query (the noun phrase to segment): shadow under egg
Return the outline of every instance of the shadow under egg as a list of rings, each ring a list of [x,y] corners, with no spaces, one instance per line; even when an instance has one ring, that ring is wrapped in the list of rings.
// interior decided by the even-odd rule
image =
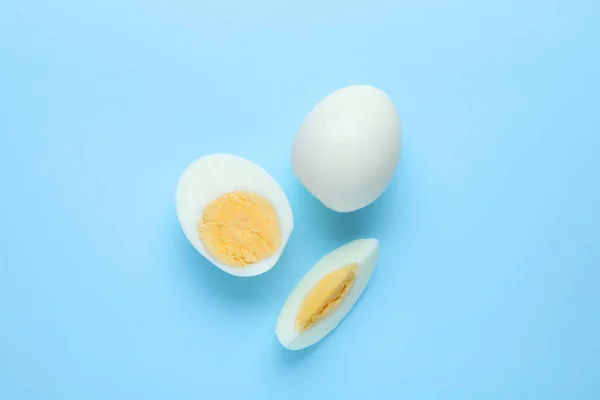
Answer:
[[[295,206],[295,216],[298,221],[297,225],[302,229],[307,228],[315,235],[320,235],[324,240],[342,244],[360,238],[374,237],[378,238],[384,232],[391,222],[395,210],[401,206],[398,194],[399,186],[395,179],[384,193],[375,201],[369,205],[357,211],[345,213],[333,211],[325,206],[298,182],[290,196]]]
[[[320,341],[306,348],[298,350],[290,350],[286,348],[275,338],[273,345],[277,347],[274,352],[274,361],[280,368],[289,368],[300,364],[307,361],[314,354],[318,351],[322,343],[326,341],[329,337],[325,337]]]

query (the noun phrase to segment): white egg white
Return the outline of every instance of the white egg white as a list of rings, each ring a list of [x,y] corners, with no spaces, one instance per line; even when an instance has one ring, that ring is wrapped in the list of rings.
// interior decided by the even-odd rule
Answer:
[[[359,239],[346,244],[331,252],[318,261],[296,286],[287,299],[278,317],[276,328],[276,335],[280,343],[285,347],[291,350],[299,350],[315,344],[336,328],[352,308],[365,289],[373,273],[378,256],[379,244],[378,239]],[[358,266],[358,272],[354,282],[349,292],[338,307],[329,315],[322,320],[317,322],[305,331],[301,332],[296,332],[296,317],[303,301],[312,288],[324,277],[331,272],[344,266],[355,262]]]
[[[335,91],[320,101],[304,119],[298,131],[293,144],[291,157],[294,174],[310,193],[327,207],[337,212],[351,212],[364,207],[375,201],[390,184],[399,161],[401,150],[401,124],[396,108],[388,95],[379,89],[368,85],[353,85]]]
[[[176,192],[176,210],[180,224],[187,238],[197,251],[223,271],[236,276],[246,277],[258,275],[267,272],[276,264],[284,250],[294,225],[291,207],[287,198],[281,187],[269,173],[254,163],[238,156],[227,154],[214,154],[199,158],[191,163],[182,174],[179,180]],[[231,267],[217,260],[208,253],[199,237],[198,226],[204,208],[210,203],[222,195],[234,191],[248,191],[253,192],[267,199],[273,206],[277,212],[281,228],[282,237],[281,246],[272,256],[257,263],[242,267]]]

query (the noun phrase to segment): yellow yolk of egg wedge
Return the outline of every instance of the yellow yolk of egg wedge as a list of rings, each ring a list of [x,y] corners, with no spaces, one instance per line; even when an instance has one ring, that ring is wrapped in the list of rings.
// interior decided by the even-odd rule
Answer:
[[[305,297],[299,308],[296,318],[296,331],[301,332],[305,331],[318,321],[324,319],[334,311],[345,299],[353,284],[358,272],[358,267],[355,263],[340,268],[329,273],[320,280],[316,284]]]
[[[288,199],[280,186],[270,174],[262,168],[246,159],[231,154],[213,154],[196,159],[184,170],[178,182],[176,194],[176,209],[179,222],[186,237],[196,250],[217,267],[232,275],[246,277],[258,275],[267,272],[276,264],[284,250],[294,225],[292,212]]]
[[[346,244],[334,250],[320,259],[300,281],[289,295],[278,317],[276,328],[276,335],[280,343],[285,347],[291,350],[299,350],[310,346],[316,343],[333,331],[349,312],[362,294],[368,283],[374,270],[378,258],[379,244],[378,239],[359,239]]]

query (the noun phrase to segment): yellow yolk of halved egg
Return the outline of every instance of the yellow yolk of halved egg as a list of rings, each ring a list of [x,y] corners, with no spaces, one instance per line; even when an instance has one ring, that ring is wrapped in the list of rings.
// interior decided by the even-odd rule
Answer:
[[[324,277],[312,288],[303,301],[299,309],[296,319],[296,331],[301,332],[305,331],[317,322],[325,318],[329,315],[341,304],[351,288],[356,278],[358,271],[358,265],[354,264],[350,264],[331,272]]]
[[[263,197],[255,193],[247,191],[237,191],[224,194],[213,201],[204,208],[198,228],[202,243],[211,256],[228,266],[241,267],[254,264],[271,256],[278,250],[282,242],[282,235],[280,223],[277,212],[271,203]]]

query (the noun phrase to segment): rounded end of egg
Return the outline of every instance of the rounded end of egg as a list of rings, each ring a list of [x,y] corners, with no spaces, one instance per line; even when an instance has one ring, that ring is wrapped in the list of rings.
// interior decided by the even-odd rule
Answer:
[[[292,148],[291,161],[294,174],[310,193],[328,208],[337,212],[352,212],[365,207],[379,198],[390,184],[400,159],[401,145],[401,130],[400,121],[396,108],[387,94],[378,88],[367,85],[353,85],[335,91],[320,101],[305,118],[297,134]]]

